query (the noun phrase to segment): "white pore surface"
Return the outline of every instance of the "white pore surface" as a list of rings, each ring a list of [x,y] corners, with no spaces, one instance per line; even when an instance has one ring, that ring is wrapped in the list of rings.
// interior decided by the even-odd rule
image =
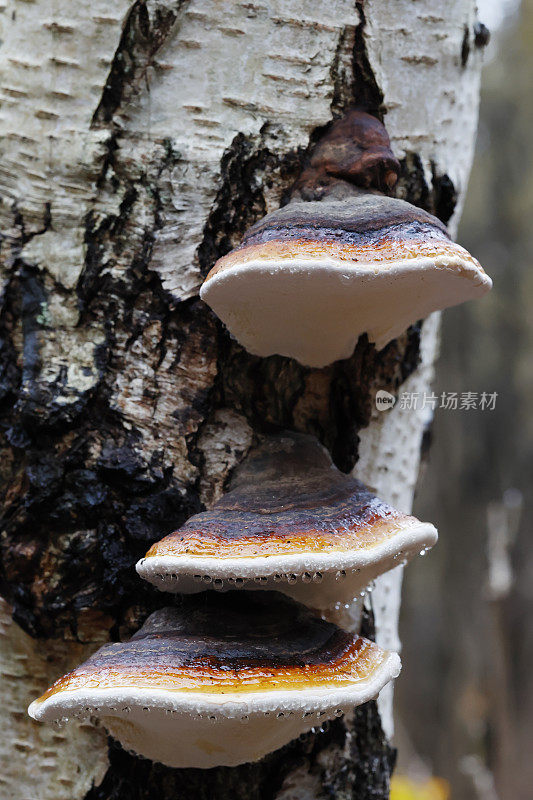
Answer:
[[[251,353],[264,357],[277,354],[295,358],[306,366],[322,367],[352,354],[359,335],[366,332],[379,350],[413,323],[431,313],[482,295],[491,288],[492,282],[481,270],[458,255],[404,260],[387,267],[380,264],[347,263],[331,259],[299,260],[286,265],[273,260],[256,260],[223,269],[205,282],[201,292],[202,299],[209,304],[239,342]]]
[[[48,722],[80,715],[97,716],[113,736],[128,750],[172,767],[209,768],[222,765],[231,766],[257,760],[325,721],[375,697],[386,683],[398,675],[401,667],[399,655],[389,652],[370,678],[340,689],[328,684],[322,689],[304,689],[224,695],[216,694],[128,688],[114,689],[90,689],[59,692],[42,702],[34,701],[27,711],[35,719]]]
[[[363,592],[376,577],[400,564],[405,563],[420,552],[433,546],[437,540],[437,530],[429,523],[420,523],[401,530],[393,536],[373,547],[348,551],[224,559],[213,557],[196,558],[186,554],[178,556],[164,555],[143,558],[135,566],[139,575],[164,591],[187,593],[201,592],[208,588],[226,591],[238,588],[255,589],[276,589],[313,608],[325,609],[338,602],[347,603]]]

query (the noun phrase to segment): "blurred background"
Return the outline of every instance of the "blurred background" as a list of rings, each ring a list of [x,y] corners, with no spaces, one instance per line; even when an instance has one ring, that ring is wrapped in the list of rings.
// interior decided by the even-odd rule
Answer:
[[[434,521],[441,535],[437,548],[406,571],[401,632],[405,668],[397,684],[397,740],[401,755],[392,800],[531,800],[533,794],[533,543],[531,539],[533,455],[533,0],[479,3],[479,17],[492,31],[483,74],[479,131],[475,159],[458,238],[480,261],[494,280],[494,291],[483,300],[447,311],[443,316],[441,351],[434,392],[498,392],[494,410],[437,410],[427,438],[432,442],[422,472],[415,505],[416,516]]]

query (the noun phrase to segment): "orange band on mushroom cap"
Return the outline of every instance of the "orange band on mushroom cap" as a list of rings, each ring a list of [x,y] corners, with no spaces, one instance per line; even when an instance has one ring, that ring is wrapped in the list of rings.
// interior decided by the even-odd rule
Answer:
[[[313,436],[292,432],[285,432],[267,437],[264,442],[253,450],[235,472],[228,491],[208,511],[193,515],[181,528],[155,543],[137,565],[138,574],[162,589],[188,594],[204,590],[207,584],[225,592],[233,588],[274,588],[318,608],[324,608],[336,602],[350,600],[362,592],[378,576],[433,545],[437,536],[435,528],[392,507],[377,497],[362,483],[334,466],[328,453]]]
[[[336,469],[326,451],[313,437],[294,433],[286,433],[270,437],[250,454],[245,463],[238,468],[229,490],[209,511],[194,515],[180,528],[152,546],[145,557],[182,555],[237,559],[253,556],[277,556],[287,554],[338,552],[371,547],[419,523],[417,519],[400,512],[378,498],[362,483]]]
[[[32,703],[28,711],[34,719],[46,721],[89,715],[99,718],[110,733],[130,750],[173,767],[209,767],[254,761],[310,729],[317,720],[330,719],[376,696],[383,686],[400,672],[400,661],[396,654],[381,650],[379,646],[314,615],[308,608],[275,592],[259,592],[250,595],[238,591],[222,595],[211,593],[182,599],[179,605],[155,611],[129,642],[105,645],[77,669],[57,681],[42,697]]]
[[[56,693],[108,689],[141,689],[161,689],[171,692],[242,693],[337,686],[367,680],[388,655],[375,644],[317,617],[305,607],[275,592],[256,592],[251,598],[236,592],[228,595],[205,595],[201,600],[184,600],[181,607],[171,607],[154,612],[129,642],[105,645],[78,668],[61,678],[39,699],[41,703]]]
[[[425,258],[448,258],[471,264],[483,271],[477,260],[465,249],[452,241],[444,239],[421,241],[418,237],[404,239],[384,239],[378,244],[352,244],[339,241],[295,239],[286,240],[274,239],[259,243],[246,245],[233,251],[218,260],[207,276],[206,281],[229,268],[243,266],[254,261],[279,261],[324,260],[325,258],[345,263],[358,263],[362,266],[366,265],[379,264],[382,268],[405,260]]]
[[[153,649],[153,663],[145,667],[130,665],[126,662],[119,667],[81,667],[58,680],[39,700],[43,701],[59,692],[80,690],[134,687],[140,689],[160,689],[168,691],[212,693],[242,693],[289,690],[301,690],[332,686],[340,687],[366,680],[384,660],[386,653],[373,643],[361,637],[349,643],[339,657],[334,660],[321,663],[273,667],[263,666],[232,668],[207,657],[185,666],[160,668],[157,663],[163,653],[160,646]]]
[[[400,513],[388,508],[386,518],[379,518],[376,514],[372,519],[364,521],[356,520],[350,525],[344,523],[342,528],[335,529],[333,520],[330,529],[326,531],[310,527],[304,530],[292,529],[288,524],[285,532],[281,531],[279,521],[261,520],[265,527],[264,532],[248,536],[245,524],[241,531],[232,532],[231,538],[227,536],[227,529],[214,532],[207,532],[199,526],[192,530],[180,530],[169,535],[153,545],[145,557],[186,555],[192,556],[228,558],[234,559],[257,556],[270,556],[289,555],[297,553],[315,553],[338,552],[372,547],[392,537],[395,533],[406,530],[419,524],[418,519]]]

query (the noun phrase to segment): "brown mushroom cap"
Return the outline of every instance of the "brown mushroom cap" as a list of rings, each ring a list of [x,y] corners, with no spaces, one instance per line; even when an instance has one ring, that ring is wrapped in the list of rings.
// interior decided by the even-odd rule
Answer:
[[[312,152],[305,169],[293,188],[292,195],[304,194],[306,200],[323,199],[316,196],[317,192],[321,193],[325,186],[327,194],[333,185],[328,176],[365,188],[372,187],[382,191],[391,189],[395,186],[401,168],[391,149],[389,136],[383,124],[372,115],[357,109],[351,109],[333,123],[327,132],[319,139]]]
[[[191,517],[182,528],[154,544],[137,566],[137,573],[163,590],[186,593],[203,591],[207,588],[226,590],[238,587],[255,588],[275,588],[315,608],[325,608],[339,601],[347,602],[366,589],[374,578],[433,545],[438,537],[435,528],[393,508],[379,499],[364,485],[352,477],[341,473],[332,463],[330,456],[314,437],[295,433],[286,433],[270,437],[250,454],[234,475],[229,491],[210,510]]]
[[[181,607],[163,609],[152,614],[130,642],[105,645],[81,666],[59,680],[28,709],[31,716],[39,721],[50,721],[77,716],[96,716],[125,748],[170,766],[207,768],[219,765],[234,765],[258,759],[320,723],[376,696],[383,686],[400,672],[400,657],[316,617],[304,607],[276,592],[202,595],[201,602],[188,598]]]
[[[267,356],[277,353],[295,358],[308,366],[321,367],[352,354],[359,335],[366,332],[379,350],[412,323],[434,311],[480,296],[491,288],[491,281],[479,264],[465,249],[451,241],[442,223],[432,215],[403,201],[378,194],[350,189],[356,194],[341,200],[294,202],[268,215],[250,229],[239,247],[217,261],[202,286],[201,297],[211,307],[241,344],[254,355]]]

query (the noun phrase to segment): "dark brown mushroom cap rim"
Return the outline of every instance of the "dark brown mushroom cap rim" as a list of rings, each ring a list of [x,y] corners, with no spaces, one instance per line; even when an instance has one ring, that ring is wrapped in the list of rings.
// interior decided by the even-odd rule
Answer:
[[[208,511],[192,516],[180,529],[153,545],[146,555],[145,565],[155,556],[183,555],[235,559],[246,556],[320,553],[370,547],[390,537],[394,532],[421,524],[417,519],[398,511],[379,499],[363,484],[352,477],[341,473],[332,463],[330,456],[314,437],[302,434],[285,433],[270,437],[250,454],[236,472],[228,492]]]
[[[68,694],[113,689],[119,697],[124,689],[164,690],[171,693],[241,694],[247,696],[260,693],[298,690],[314,690],[328,686],[340,688],[369,680],[390,655],[373,643],[314,616],[308,609],[276,592],[258,592],[250,596],[234,592],[223,595],[207,594],[193,600],[186,598],[179,607],[161,609],[151,615],[140,630],[128,642],[105,645],[82,665],[59,680],[36,702],[37,706],[55,698],[68,700]]]
[[[342,239],[350,244],[367,243],[374,245],[386,236],[403,234],[405,238],[424,235],[428,237],[437,236],[441,239],[450,239],[446,228],[440,220],[424,210],[402,200],[376,194],[360,192],[353,199],[342,202],[294,202],[267,215],[250,228],[243,237],[242,246],[278,239],[291,239],[310,238],[314,240]],[[352,212],[357,208],[357,216]]]

